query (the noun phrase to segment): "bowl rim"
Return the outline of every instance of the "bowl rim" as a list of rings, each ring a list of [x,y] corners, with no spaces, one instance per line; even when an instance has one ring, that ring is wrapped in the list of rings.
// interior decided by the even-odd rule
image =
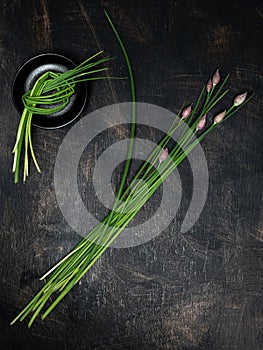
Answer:
[[[72,64],[76,67],[77,65],[75,62],[66,56],[61,54],[50,52],[46,52],[48,53],[42,53],[34,56],[29,59],[20,66],[17,71],[14,77],[11,88],[12,94],[12,100],[15,107],[18,113],[21,115],[21,111],[20,111],[15,99],[14,92],[16,81],[18,77],[21,72],[28,64],[36,59],[43,57],[57,57],[67,61]],[[32,121],[32,125],[33,125],[38,128],[51,130],[52,129],[58,129],[68,125],[75,121],[80,115],[83,111],[85,107],[87,99],[87,87],[86,82],[81,83],[85,90],[85,97],[84,99],[81,107],[77,114],[68,121],[60,125],[54,126],[43,126],[36,124]]]

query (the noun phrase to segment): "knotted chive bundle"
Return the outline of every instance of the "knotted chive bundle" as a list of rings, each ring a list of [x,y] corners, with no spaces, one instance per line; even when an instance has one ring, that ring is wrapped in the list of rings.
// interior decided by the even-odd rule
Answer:
[[[38,171],[41,172],[33,149],[31,131],[32,119],[33,115],[46,115],[55,113],[64,109],[68,104],[75,91],[75,85],[78,83],[93,80],[107,79],[109,76],[96,76],[96,74],[107,70],[107,67],[97,68],[97,66],[101,65],[111,60],[111,56],[95,59],[104,52],[100,51],[89,58],[76,67],[63,73],[47,72],[42,75],[35,83],[32,89],[26,92],[22,97],[24,108],[17,131],[16,140],[13,150],[14,156],[13,166],[14,178],[14,182],[17,183],[19,178],[19,171],[21,159],[21,151],[24,143],[24,162],[23,181],[25,182],[29,172],[29,148],[35,165]]]

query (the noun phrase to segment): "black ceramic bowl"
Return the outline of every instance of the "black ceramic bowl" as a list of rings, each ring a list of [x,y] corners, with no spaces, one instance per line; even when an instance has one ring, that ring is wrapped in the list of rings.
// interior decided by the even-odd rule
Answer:
[[[50,53],[46,53],[34,57],[27,61],[18,71],[15,77],[12,90],[14,103],[21,116],[24,108],[22,100],[22,97],[24,93],[32,88],[38,78],[47,71],[51,71],[57,73],[62,73],[77,66],[73,61],[61,55]],[[48,129],[60,128],[70,123],[78,117],[82,111],[85,105],[87,96],[86,83],[78,83],[75,87],[75,92],[72,96],[67,106],[62,111],[47,115],[34,115],[32,121],[33,125],[43,128]]]

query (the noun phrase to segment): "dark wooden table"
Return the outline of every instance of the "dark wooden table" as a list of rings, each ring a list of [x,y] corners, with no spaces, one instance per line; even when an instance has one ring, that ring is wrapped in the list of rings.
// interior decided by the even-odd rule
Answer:
[[[262,249],[263,236],[262,197],[262,134],[263,128],[262,87],[262,30],[263,8],[261,0],[205,0],[95,1],[1,0],[0,5],[0,79],[1,83],[0,104],[1,166],[0,297],[0,348],[4,350],[66,349],[70,350],[99,349],[199,349],[254,350],[263,348]],[[38,290],[41,285],[38,278],[73,247],[81,239],[70,227],[59,210],[54,191],[53,172],[58,148],[71,126],[51,131],[34,128],[35,150],[44,173],[38,175],[31,163],[31,174],[26,184],[14,184],[11,172],[12,162],[12,150],[19,118],[12,101],[11,88],[16,71],[28,59],[39,53],[50,52],[61,53],[79,62],[102,48],[117,59],[111,64],[111,75],[128,75],[123,57],[103,13],[103,7],[108,10],[124,41],[131,58],[136,82],[137,100],[157,105],[176,112],[183,101],[190,103],[196,98],[199,90],[216,68],[220,67],[222,74],[233,73],[227,85],[233,92],[225,101],[230,102],[233,95],[241,91],[256,92],[256,96],[238,115],[206,138],[202,144],[207,159],[209,174],[209,191],[204,209],[197,223],[186,234],[180,234],[179,228],[191,198],[191,175],[187,162],[179,168],[183,186],[183,200],[178,214],[168,228],[154,239],[140,246],[123,249],[110,248],[96,264],[80,285],[76,286],[44,322],[38,320],[29,331],[25,323],[8,326],[11,320]],[[130,100],[130,89],[128,81],[103,81],[90,84],[86,114],[107,105]],[[92,189],[82,181],[83,199],[90,203],[94,201]],[[96,216],[102,219],[105,209],[96,203],[93,209]],[[160,134],[148,131],[149,140],[158,141]],[[142,222],[149,213],[144,209],[139,217]],[[97,152],[108,140],[98,140]],[[90,153],[91,164],[97,153]]]

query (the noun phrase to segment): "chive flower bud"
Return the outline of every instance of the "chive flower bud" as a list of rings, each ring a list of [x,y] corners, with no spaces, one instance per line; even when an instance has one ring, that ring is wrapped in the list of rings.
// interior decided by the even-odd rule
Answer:
[[[192,104],[187,107],[183,109],[185,110],[182,111],[182,119],[184,119],[188,118],[191,112],[192,108]]]
[[[164,161],[165,161],[169,154],[168,149],[166,146],[162,151],[159,157],[159,164],[160,164]]]
[[[206,88],[207,92],[210,92],[212,89],[213,83],[212,85],[212,81],[210,78],[207,83]]]
[[[206,123],[206,114],[205,114],[198,123],[196,129],[198,131],[202,130],[204,127]]]
[[[214,124],[218,124],[222,122],[226,114],[226,110],[224,110],[224,111],[217,115],[214,119]]]
[[[244,93],[236,96],[234,100],[234,106],[238,106],[242,104],[245,100],[247,96],[247,92]]]
[[[212,78],[212,83],[215,87],[220,81],[220,78],[219,69],[217,69]]]

